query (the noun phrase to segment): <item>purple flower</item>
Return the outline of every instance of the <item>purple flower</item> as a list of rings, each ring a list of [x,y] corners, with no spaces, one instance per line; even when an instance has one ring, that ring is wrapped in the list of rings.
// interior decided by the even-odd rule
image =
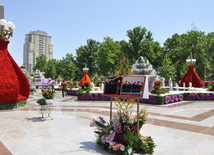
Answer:
[[[165,104],[167,104],[171,101],[170,100],[169,96],[166,96],[165,99]]]
[[[102,100],[109,100],[110,98],[110,96],[104,96],[102,93],[100,96],[101,101]]]
[[[84,94],[81,96],[81,100],[89,100],[89,98],[90,98],[88,94]]]
[[[196,100],[196,94],[191,94],[186,98],[189,100]]]
[[[149,96],[149,103],[155,104],[156,102],[157,104],[157,101],[155,97],[153,96]]]
[[[206,98],[207,100],[211,100],[214,99],[214,94],[212,94],[212,97],[210,94],[206,94]]]
[[[175,95],[174,100],[174,101],[178,101],[178,95]]]
[[[179,101],[183,101],[183,95],[179,94],[181,95],[178,95],[178,99]]]
[[[114,140],[115,136],[115,131],[114,133],[111,129],[109,136],[108,134],[105,138],[104,136],[104,142],[109,143],[110,143]]]
[[[94,97],[91,95],[91,99],[94,100],[98,100],[99,99],[99,95],[97,94],[95,94]]]
[[[95,122],[91,122],[90,125],[90,127],[98,127],[96,123]]]
[[[107,122],[102,118],[104,117],[99,116],[100,122],[104,124]]]
[[[121,124],[119,120],[119,117],[116,115],[114,115],[113,118],[113,123],[114,129],[117,133],[121,133],[122,132],[122,128]]]

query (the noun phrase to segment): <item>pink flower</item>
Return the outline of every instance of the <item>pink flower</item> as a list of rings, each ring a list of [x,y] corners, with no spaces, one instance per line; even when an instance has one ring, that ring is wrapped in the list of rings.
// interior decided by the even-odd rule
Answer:
[[[123,123],[124,123],[128,120],[125,118],[126,117],[122,118]]]
[[[143,117],[145,115],[142,113],[141,112],[140,117]]]
[[[115,151],[119,149],[122,151],[126,150],[125,149],[125,146],[121,144],[117,144],[116,142],[111,142],[109,148],[113,148],[114,152]]]
[[[125,125],[123,129],[124,132],[127,128],[128,131],[131,131],[130,127],[127,125]]]
[[[129,118],[131,121],[135,121],[134,120],[135,117],[132,115],[130,115]]]
[[[97,124],[95,122],[91,122],[90,125],[90,127],[97,127]]]

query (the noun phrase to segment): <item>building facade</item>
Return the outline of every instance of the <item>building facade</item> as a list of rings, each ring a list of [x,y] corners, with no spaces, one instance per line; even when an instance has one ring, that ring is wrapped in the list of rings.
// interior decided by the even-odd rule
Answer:
[[[31,74],[33,71],[33,69],[36,64],[36,58],[42,55],[43,53],[46,57],[46,59],[47,61],[53,59],[53,46],[51,43],[51,36],[47,36],[49,35],[45,32],[39,30],[37,31],[32,31],[28,34],[26,34],[24,47],[23,54],[23,61],[24,65],[28,68],[27,69]]]
[[[2,2],[0,2],[0,19],[4,19],[4,6]]]

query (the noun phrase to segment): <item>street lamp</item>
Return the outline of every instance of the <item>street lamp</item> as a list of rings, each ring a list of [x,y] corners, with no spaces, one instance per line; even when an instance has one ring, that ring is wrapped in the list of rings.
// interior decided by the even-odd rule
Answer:
[[[0,40],[9,40],[9,38],[13,36],[13,31],[15,28],[15,24],[14,26],[13,22],[9,21],[8,23],[5,19],[1,19],[0,22]]]

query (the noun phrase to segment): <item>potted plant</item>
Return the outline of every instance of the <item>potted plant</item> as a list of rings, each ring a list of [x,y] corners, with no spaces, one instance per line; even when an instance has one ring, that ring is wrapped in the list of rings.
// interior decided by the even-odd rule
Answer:
[[[41,109],[47,109],[47,104],[44,98],[40,98],[42,99],[37,100],[37,102],[41,107]]]
[[[55,96],[55,90],[54,90],[48,89],[50,90],[42,90],[42,95],[45,100],[47,104],[52,104],[54,96]]]
[[[34,94],[36,91],[35,87],[30,87],[30,94],[33,95],[34,95]]]

